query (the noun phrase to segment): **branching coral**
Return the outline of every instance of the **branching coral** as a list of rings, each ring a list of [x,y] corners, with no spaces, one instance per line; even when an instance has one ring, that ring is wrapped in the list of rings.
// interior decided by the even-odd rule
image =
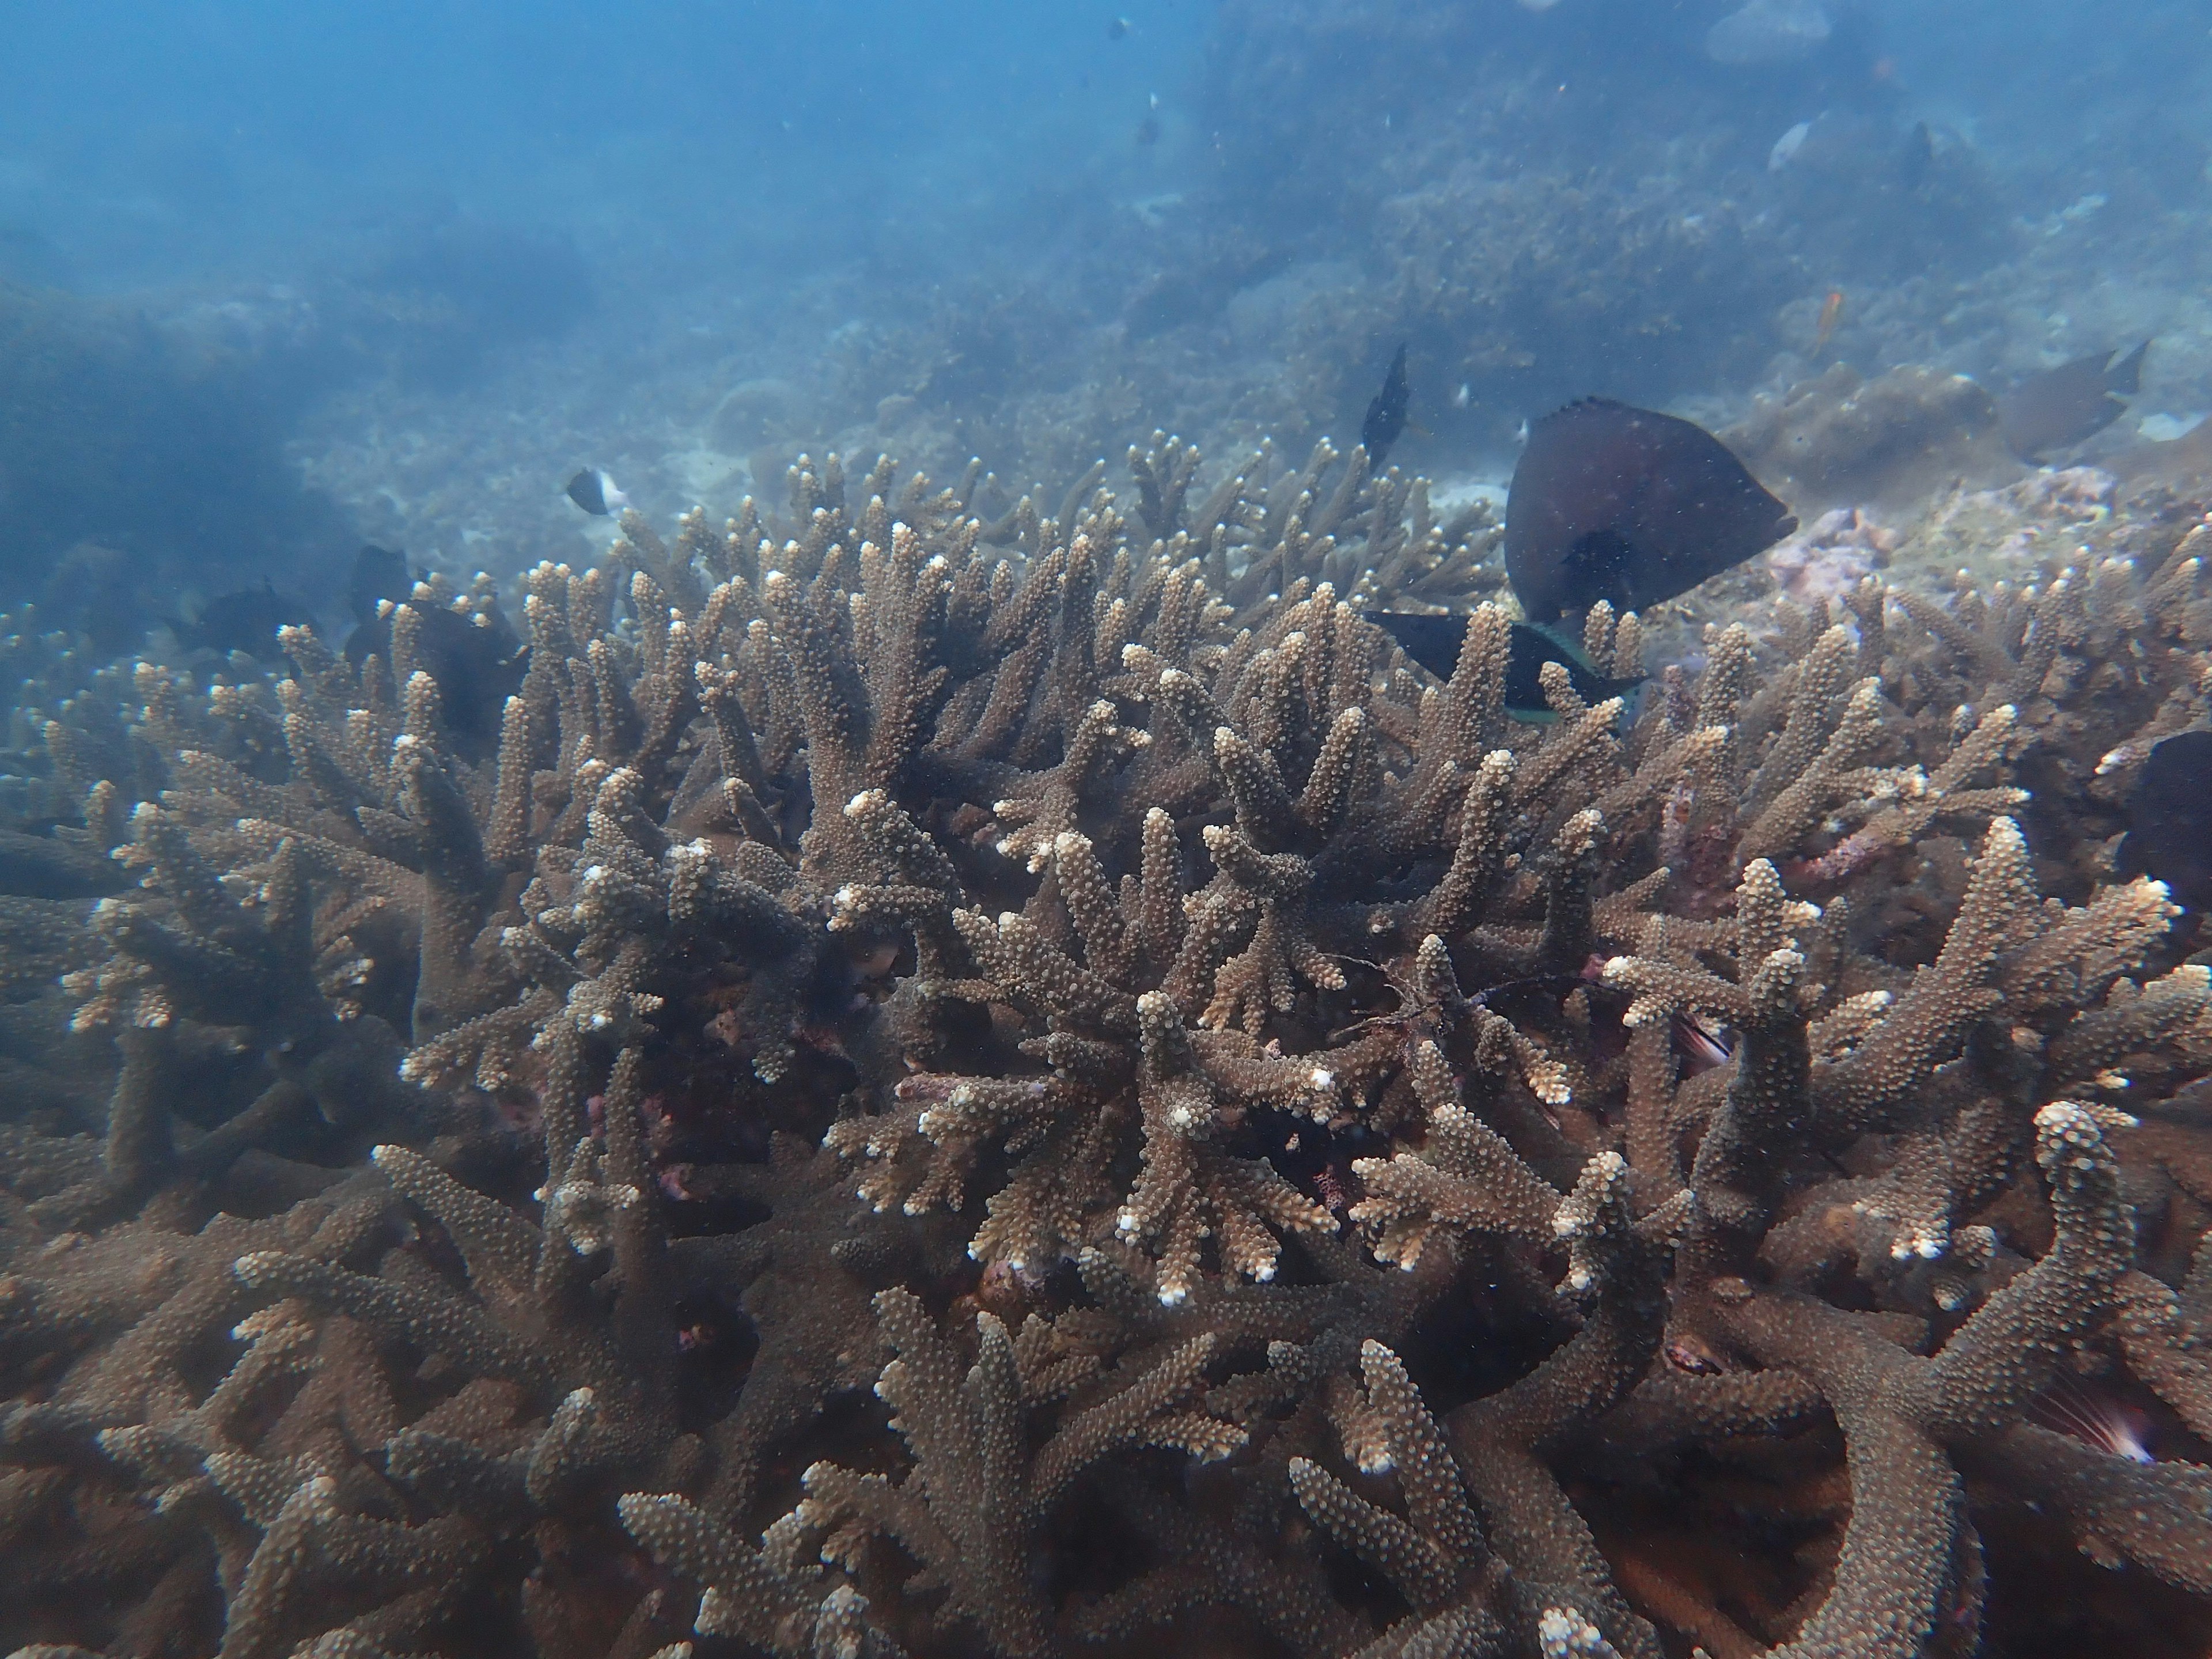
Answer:
[[[195,684],[150,666],[58,715],[40,772],[82,803],[44,842],[117,873],[49,951],[9,947],[27,1008],[65,970],[77,1031],[23,1048],[27,1109],[0,1139],[8,1412],[0,1421],[0,1631],[112,1655],[514,1651],[645,1656],[698,1636],[781,1656],[1055,1652],[1163,1620],[1306,1652],[1957,1654],[2033,1597],[2020,1535],[2160,1581],[2203,1625],[2211,1186],[2192,1085],[2212,1060],[2212,988],[2162,887],[2114,879],[2103,850],[2147,743],[2203,715],[2206,532],[2172,525],[2021,590],[1855,590],[1747,616],[1660,673],[1638,717],[1548,676],[1549,724],[1506,717],[1507,617],[1477,605],[1449,679],[1426,678],[1354,605],[1461,580],[1416,487],[1318,455],[1295,490],[1235,473],[1206,492],[1189,451],[1160,438],[1133,455],[1134,523],[1099,479],[986,526],[958,489],[803,462],[787,512],[658,532],[630,513],[603,570],[541,566],[523,580],[527,672],[495,708],[423,665],[430,617],[496,627],[495,595],[426,582],[358,663],[292,629],[288,676]],[[2155,1464],[2057,1432],[2069,1387],[2171,1412]],[[1596,612],[1584,641],[1607,673],[1644,672],[1641,623]]]

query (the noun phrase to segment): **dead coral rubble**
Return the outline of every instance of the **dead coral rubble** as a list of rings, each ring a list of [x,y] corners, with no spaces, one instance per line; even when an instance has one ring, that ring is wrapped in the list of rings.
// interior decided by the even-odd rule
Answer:
[[[1234,475],[1194,508],[1194,460],[1165,440],[1133,456],[1136,520],[1097,482],[987,528],[957,489],[796,467],[788,514],[684,519],[670,542],[631,513],[603,570],[541,566],[524,580],[529,667],[489,755],[468,759],[419,643],[432,608],[489,619],[492,594],[425,583],[358,666],[295,629],[289,675],[192,686],[155,667],[51,711],[41,775],[81,803],[47,844],[113,858],[125,880],[55,947],[10,943],[11,1009],[66,969],[76,1035],[28,1016],[4,1028],[21,1106],[0,1132],[0,1637],[31,1653],[263,1656],[438,1653],[1053,1656],[1166,1624],[1242,1652],[1895,1656],[2004,1650],[2069,1572],[2123,1574],[2130,1596],[2081,1601],[2081,1629],[2151,1654],[2211,1625],[2212,1175],[2194,1082],[2212,1063],[2212,982],[2163,888],[2112,879],[2104,851],[2146,745],[2205,718],[2212,528],[2145,526],[2130,550],[2012,591],[1852,591],[1714,629],[1698,668],[1667,666],[1636,720],[1549,678],[1550,725],[1505,717],[1506,614],[1476,608],[1454,675],[1431,682],[1357,615],[1322,526],[1364,519],[1365,546],[1419,550],[1400,587],[1455,558],[1414,487],[1361,478],[1255,501]],[[1599,608],[1585,642],[1610,674],[1643,672],[1641,624]]]

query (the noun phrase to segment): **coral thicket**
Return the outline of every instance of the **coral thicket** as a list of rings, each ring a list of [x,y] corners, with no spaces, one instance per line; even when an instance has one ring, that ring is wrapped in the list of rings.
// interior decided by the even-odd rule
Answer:
[[[283,673],[96,671],[19,635],[52,674],[16,694],[24,771],[5,932],[7,1122],[0,1127],[0,1638],[28,1652],[144,1656],[1062,1654],[1173,1637],[1178,1652],[1894,1656],[2036,1650],[2038,1624],[2144,1654],[2199,1651],[2212,1621],[2212,1156],[2197,1097],[2212,1054],[2212,980],[2166,888],[2115,875],[2109,852],[2150,744],[2206,720],[2212,527],[2173,504],[2114,520],[2018,581],[1762,601],[1658,665],[1653,619],[1593,612],[1588,654],[1641,694],[1589,705],[1550,665],[1547,722],[1510,718],[1492,526],[1433,522],[1424,485],[1326,450],[1280,477],[1267,456],[1206,486],[1188,447],[1155,438],[1118,495],[1100,477],[986,524],[959,486],[804,462],[784,511],[686,516],[666,539],[634,512],[600,568],[539,565],[521,583],[527,672],[492,720],[426,666],[425,617],[504,628],[492,586],[422,582],[359,663],[297,626]],[[1433,680],[1361,612],[1449,605],[1468,617],[1455,671]]]

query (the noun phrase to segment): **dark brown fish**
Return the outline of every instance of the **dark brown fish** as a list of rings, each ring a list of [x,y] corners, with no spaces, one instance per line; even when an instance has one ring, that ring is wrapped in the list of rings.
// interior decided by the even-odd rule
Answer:
[[[2166,738],[2153,747],[2127,808],[2129,828],[2115,855],[2116,870],[2124,880],[2144,874],[2166,884],[2174,901],[2197,913],[2212,908],[2212,731],[2191,730]]]
[[[1407,425],[1410,394],[1407,367],[1407,347],[1402,343],[1397,349],[1382,387],[1366,410],[1361,430],[1361,441],[1366,449],[1370,473],[1380,473],[1385,466],[1388,453]]]
[[[2036,461],[2047,453],[2079,444],[2112,424],[2128,407],[2123,399],[2139,392],[2141,374],[2148,340],[2115,362],[2113,350],[2091,354],[2022,380],[1997,399],[2001,428],[2009,447],[2024,460]]]
[[[374,618],[379,601],[387,600],[398,604],[408,599],[414,584],[402,553],[366,544],[356,555],[347,589],[348,605],[356,623],[365,623]]]
[[[310,621],[313,612],[304,599],[279,592],[265,578],[260,586],[240,589],[207,600],[191,622],[169,619],[173,631],[186,649],[209,649],[226,653],[237,650],[270,662],[277,658],[276,635],[284,625]]]
[[[1794,532],[1797,524],[1784,503],[1763,489],[1732,453],[1711,434],[1689,421],[1593,398],[1573,403],[1534,423],[1509,489],[1504,542],[1508,576],[1529,618],[1538,623],[1585,611],[1602,598],[1619,611],[1645,611],[1747,559]]]
[[[420,605],[422,626],[416,643],[422,664],[438,684],[444,719],[449,736],[464,758],[478,761],[496,749],[506,699],[520,690],[528,663],[528,648],[495,608],[478,621],[434,604]],[[349,635],[343,653],[356,666],[372,653],[391,659],[392,616],[373,613]]]

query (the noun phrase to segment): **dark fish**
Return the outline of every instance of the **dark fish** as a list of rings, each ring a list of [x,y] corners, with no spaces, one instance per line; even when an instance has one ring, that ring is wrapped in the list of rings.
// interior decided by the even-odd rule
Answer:
[[[2112,424],[2127,408],[2123,398],[2136,394],[2148,339],[2116,362],[2113,351],[2094,353],[2025,378],[1996,400],[2002,432],[2008,446],[2024,460],[2035,461],[2047,452],[2077,445]]]
[[[1796,530],[1796,521],[1717,438],[1691,422],[1603,399],[1575,402],[1534,423],[1509,489],[1504,542],[1508,576],[1528,617],[1538,623],[1586,610],[1602,598],[1618,611],[1645,611],[1754,556]]]
[[[1129,33],[1131,27],[1130,21],[1125,16],[1116,16],[1107,24],[1106,33],[1109,40],[1120,40]]]
[[[170,619],[168,625],[188,649],[210,649],[227,653],[234,650],[271,659],[276,655],[276,635],[280,627],[311,620],[311,612],[304,599],[279,593],[265,578],[260,587],[242,589],[213,598],[202,606],[197,618],[188,623]]]
[[[438,684],[444,720],[463,757],[474,761],[495,751],[507,698],[520,690],[527,665],[528,650],[495,609],[481,623],[437,604],[417,606],[422,614],[419,645],[423,666]],[[346,658],[358,666],[373,653],[390,661],[392,617],[389,613],[371,616],[348,635]]]
[[[1133,136],[1133,141],[1139,148],[1146,148],[1157,144],[1162,135],[1162,124],[1156,114],[1147,113],[1138,123]]]
[[[2212,908],[2212,731],[2191,730],[2164,738],[2152,748],[2127,809],[2129,828],[2114,858],[2117,872],[2124,880],[2144,874],[2166,883],[2174,901],[2197,913]]]
[[[1542,692],[1541,671],[1547,662],[1558,662],[1566,668],[1571,689],[1592,704],[1615,696],[1627,698],[1644,683],[1642,678],[1613,678],[1600,675],[1580,648],[1549,629],[1517,623],[1511,624],[1505,692],[1506,710],[1514,719],[1528,723],[1545,723],[1556,718]],[[1383,629],[1414,661],[1440,679],[1448,680],[1455,670],[1468,625],[1464,614],[1433,615],[1367,611],[1364,619]]]
[[[1367,407],[1361,428],[1361,441],[1367,452],[1370,473],[1381,473],[1385,465],[1387,454],[1407,425],[1409,400],[1409,386],[1407,370],[1407,348],[1403,343],[1398,348],[1380,391]]]
[[[609,475],[602,470],[586,468],[580,471],[567,483],[566,494],[580,508],[595,516],[611,516],[630,505],[628,496],[616,486]]]
[[[357,623],[365,623],[374,618],[379,601],[404,602],[411,592],[415,580],[410,575],[403,554],[366,544],[356,555],[347,591],[348,605]]]

